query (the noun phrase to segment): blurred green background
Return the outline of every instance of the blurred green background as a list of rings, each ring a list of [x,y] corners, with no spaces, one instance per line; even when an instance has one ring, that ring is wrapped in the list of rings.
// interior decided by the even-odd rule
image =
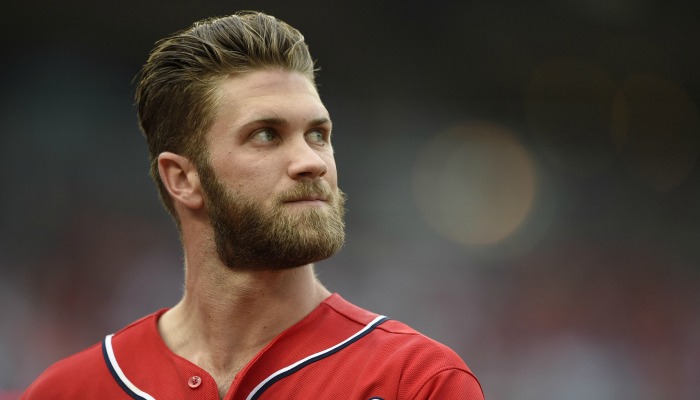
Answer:
[[[480,379],[488,399],[696,399],[700,389],[700,96],[700,2],[629,0],[367,2],[210,1],[22,2],[11,0],[3,3],[0,110],[0,168],[3,188],[0,204],[0,400],[14,398],[48,365],[95,342],[142,315],[174,304],[181,294],[182,258],[174,225],[168,218],[149,179],[146,146],[137,128],[133,103],[134,79],[155,41],[202,18],[251,8],[268,12],[301,29],[321,69],[316,82],[334,121],[334,142],[341,186],[348,195],[348,243],[341,253],[317,266],[323,282],[352,302],[402,321],[456,349]]]

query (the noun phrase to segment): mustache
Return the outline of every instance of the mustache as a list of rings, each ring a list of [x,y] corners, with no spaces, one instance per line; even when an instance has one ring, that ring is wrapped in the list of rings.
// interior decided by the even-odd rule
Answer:
[[[338,194],[330,188],[330,186],[324,181],[300,181],[297,185],[277,196],[277,202],[282,203],[315,197],[319,197],[328,202],[333,202]]]

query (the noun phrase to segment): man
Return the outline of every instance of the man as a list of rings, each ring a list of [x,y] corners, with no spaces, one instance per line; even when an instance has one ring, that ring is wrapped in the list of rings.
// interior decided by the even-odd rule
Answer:
[[[263,13],[247,12],[201,22],[158,43],[143,69],[136,96],[140,125],[149,144],[151,171],[163,201],[179,228],[185,256],[185,290],[182,300],[172,308],[154,313],[107,337],[101,343],[51,366],[22,396],[29,399],[483,399],[481,387],[462,360],[450,349],[421,335],[405,325],[361,309],[330,292],[315,278],[312,263],[329,257],[340,249],[344,240],[344,195],[338,188],[331,138],[331,120],[315,88],[313,63],[301,33],[283,22]]]

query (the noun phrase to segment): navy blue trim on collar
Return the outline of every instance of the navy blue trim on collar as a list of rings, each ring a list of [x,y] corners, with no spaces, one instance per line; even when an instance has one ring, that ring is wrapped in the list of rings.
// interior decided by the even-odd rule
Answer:
[[[108,337],[103,338],[102,345],[102,351],[105,362],[111,374],[115,380],[124,391],[131,397],[136,400],[148,400],[148,399],[139,395],[130,389],[120,378],[118,374],[114,368],[110,360],[107,349],[107,343]]]
[[[286,370],[281,370],[270,376],[266,382],[261,386],[257,388],[248,396],[247,400],[257,400],[262,394],[266,390],[275,383],[289,376],[311,364],[330,356],[346,348],[368,334],[381,324],[390,319],[384,316],[380,316],[361,330],[345,342],[338,346],[332,347],[309,358],[301,362]]]

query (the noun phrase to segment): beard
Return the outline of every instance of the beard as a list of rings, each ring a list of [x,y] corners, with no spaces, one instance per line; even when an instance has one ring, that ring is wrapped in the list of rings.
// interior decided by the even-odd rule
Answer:
[[[335,192],[323,181],[301,180],[291,189],[273,198],[270,206],[266,207],[260,202],[241,194],[228,190],[218,178],[208,162],[199,167],[200,181],[205,194],[207,211],[214,233],[217,254],[222,263],[231,269],[248,270],[278,270],[298,267],[328,258],[340,250],[344,244],[345,234],[344,228],[345,194],[337,188]],[[286,206],[285,202],[304,198],[312,195],[321,195],[326,199],[328,206],[298,208]]]

